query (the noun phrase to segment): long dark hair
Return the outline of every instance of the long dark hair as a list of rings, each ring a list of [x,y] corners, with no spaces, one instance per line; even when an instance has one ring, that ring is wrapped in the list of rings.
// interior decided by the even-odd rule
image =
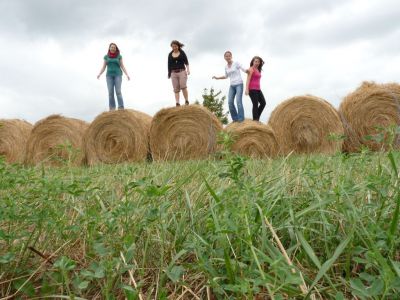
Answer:
[[[120,51],[118,47],[115,43],[112,42],[111,44],[110,42],[107,53],[110,54],[110,49],[112,45],[115,45],[116,49],[116,55],[118,56],[120,53]]]
[[[179,49],[180,50],[183,46],[184,48],[184,44],[180,42],[177,40],[172,40],[170,44],[171,48],[173,44],[174,45],[177,45]]]
[[[250,63],[250,67],[254,67],[253,66],[255,59],[258,59],[260,61],[260,65],[258,67],[259,72],[263,71],[262,70],[262,66],[264,65],[264,62],[262,58],[258,56],[254,56],[251,61]]]

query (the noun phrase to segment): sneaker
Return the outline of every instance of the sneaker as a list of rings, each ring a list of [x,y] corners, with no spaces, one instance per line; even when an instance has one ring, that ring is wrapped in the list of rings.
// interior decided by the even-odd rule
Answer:
[[[185,105],[189,105],[189,101],[187,99],[185,102]]]
[[[180,103],[176,103],[176,107],[180,106]]]

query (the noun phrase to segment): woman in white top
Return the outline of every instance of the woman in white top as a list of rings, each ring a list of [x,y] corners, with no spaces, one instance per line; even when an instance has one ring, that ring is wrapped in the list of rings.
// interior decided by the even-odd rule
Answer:
[[[232,58],[232,54],[229,50],[224,53],[224,58],[228,64],[225,67],[225,76],[213,76],[212,79],[225,79],[230,78],[230,87],[228,95],[228,103],[229,109],[233,122],[242,122],[244,119],[244,111],[242,102],[243,90],[243,79],[242,81],[240,70],[247,73],[246,69],[242,67],[242,65],[237,62],[233,62]],[[235,95],[236,96],[236,100],[237,110],[234,104]]]

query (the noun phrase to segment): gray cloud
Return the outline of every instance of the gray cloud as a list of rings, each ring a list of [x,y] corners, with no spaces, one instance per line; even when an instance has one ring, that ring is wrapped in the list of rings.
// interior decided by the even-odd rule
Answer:
[[[271,33],[266,41],[266,45],[271,52],[280,55],[295,55],[309,50],[314,48],[326,49],[343,46],[364,41],[364,40],[372,43],[376,40],[377,42],[399,30],[398,24],[398,20],[400,16],[400,7],[393,0],[369,2],[363,6],[358,2],[341,1],[331,2],[322,2],[314,0],[307,0],[303,6],[303,1],[292,6],[279,6],[265,19],[265,26],[270,28]]]
[[[0,43],[10,45],[0,50],[0,55],[5,57],[12,51],[14,60],[0,59],[0,101],[3,116],[20,116],[34,120],[52,113],[61,113],[89,120],[107,106],[105,80],[97,81],[95,77],[109,41],[114,41],[122,45],[123,55],[133,79],[129,84],[125,80],[122,87],[125,100],[129,106],[153,113],[163,106],[174,102],[169,82],[166,78],[166,57],[171,39],[178,39],[185,43],[192,69],[189,84],[190,99],[200,99],[203,88],[213,85],[225,93],[228,81],[211,81],[211,72],[222,73],[224,65],[222,54],[226,49],[233,50],[235,58],[247,65],[253,55],[258,54],[267,59],[262,84],[267,100],[267,114],[281,101],[297,94],[313,93],[337,104],[341,98],[363,80],[392,81],[397,79],[400,66],[400,30],[397,25],[400,14],[400,7],[395,0],[369,1],[343,0],[331,1],[309,0],[284,0],[279,2],[270,0],[256,0],[249,2],[239,0],[227,1],[195,0],[134,0],[105,1],[97,0],[1,0],[0,10],[6,12],[0,20]],[[246,99],[246,114],[250,115],[250,102]]]
[[[298,0],[286,0],[278,3],[274,2],[265,2],[265,25],[269,28],[277,29],[282,28],[290,27],[294,25],[297,26],[302,23],[319,15],[331,13],[339,7],[349,2],[345,0],[330,1],[310,0],[296,1]]]
[[[223,2],[210,2],[198,0],[189,1],[183,0],[173,1],[148,1],[142,0],[132,1],[122,0],[117,2],[89,0],[84,1],[72,0],[37,0],[33,1],[15,0],[0,3],[0,9],[8,11],[8,18],[0,23],[0,31],[6,33],[13,27],[12,35],[30,39],[51,38],[59,40],[65,40],[69,43],[81,43],[87,40],[103,37],[122,36],[128,37],[147,36],[157,39],[164,39],[168,41],[172,39],[180,39],[191,45],[194,56],[202,49],[206,51],[211,48],[220,51],[228,45],[238,42],[244,25],[241,17],[243,5],[242,1],[233,1],[228,5]]]

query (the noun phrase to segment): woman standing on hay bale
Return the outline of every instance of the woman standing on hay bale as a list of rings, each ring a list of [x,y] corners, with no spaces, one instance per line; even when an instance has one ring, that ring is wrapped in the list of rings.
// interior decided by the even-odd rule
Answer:
[[[260,87],[260,83],[262,67],[265,64],[261,57],[256,56],[251,60],[246,85],[246,95],[250,96],[253,106],[252,112],[253,116],[253,120],[259,121],[261,114],[265,107],[266,102]]]
[[[224,53],[224,58],[228,64],[225,67],[225,76],[213,76],[212,78],[217,80],[230,78],[230,86],[228,96],[228,104],[231,117],[234,122],[241,122],[245,119],[243,106],[242,102],[243,90],[243,82],[241,76],[240,70],[247,73],[247,71],[242,65],[237,62],[233,62],[232,58],[232,54],[229,50]],[[235,96],[236,97],[237,111],[234,103]]]
[[[173,40],[170,45],[172,49],[168,56],[168,78],[171,78],[173,88],[176,102],[176,106],[180,106],[180,98],[179,94],[181,90],[185,99],[185,104],[189,105],[188,97],[187,84],[187,76],[190,75],[189,64],[188,59],[184,51],[182,50],[183,44],[176,40]]]
[[[109,98],[109,111],[115,110],[116,106],[114,94],[114,89],[117,96],[118,105],[118,109],[124,109],[123,97],[121,92],[122,76],[122,70],[130,81],[130,78],[123,63],[122,57],[119,49],[115,43],[111,43],[109,46],[108,53],[104,56],[104,60],[103,65],[97,77],[98,80],[107,67],[106,79],[107,83]]]

